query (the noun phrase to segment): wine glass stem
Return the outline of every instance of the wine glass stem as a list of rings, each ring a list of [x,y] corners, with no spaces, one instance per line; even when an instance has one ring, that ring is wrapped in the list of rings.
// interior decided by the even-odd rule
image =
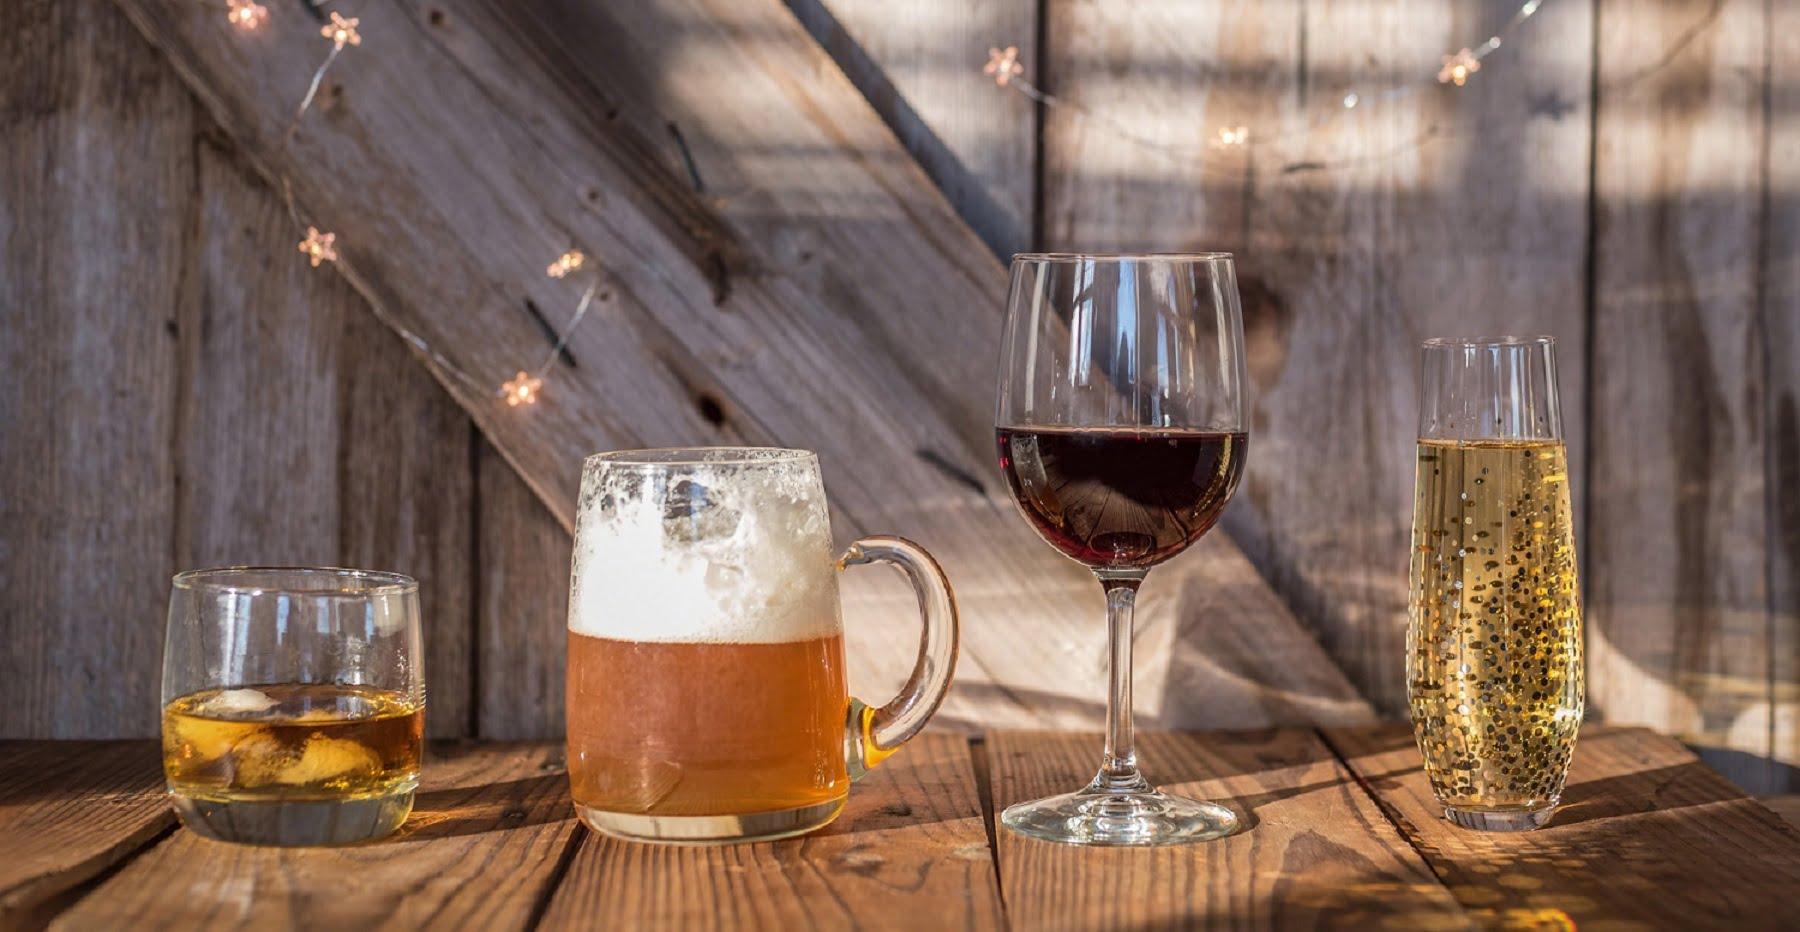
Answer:
[[[1106,736],[1103,764],[1089,789],[1113,792],[1148,792],[1149,787],[1137,768],[1134,738],[1132,684],[1132,652],[1133,614],[1136,593],[1146,571],[1137,570],[1128,572],[1102,571],[1097,574],[1106,593],[1110,650],[1110,686]]]

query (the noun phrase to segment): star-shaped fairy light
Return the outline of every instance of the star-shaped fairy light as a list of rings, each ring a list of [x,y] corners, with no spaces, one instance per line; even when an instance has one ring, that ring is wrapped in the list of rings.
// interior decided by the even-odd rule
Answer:
[[[345,18],[333,10],[330,14],[330,22],[321,28],[321,35],[332,40],[335,48],[340,49],[346,45],[355,46],[360,45],[361,39],[357,30],[360,20],[356,17]]]
[[[339,258],[335,248],[335,234],[321,231],[309,225],[306,237],[298,245],[298,250],[308,256],[312,267],[317,268],[325,261],[335,261]]]
[[[251,0],[227,0],[229,22],[245,30],[254,30],[264,22],[268,15],[267,8]]]
[[[547,267],[547,273],[549,277],[560,279],[582,266],[585,260],[584,254],[580,250],[571,249],[561,255]]]
[[[1220,145],[1226,147],[1241,146],[1247,142],[1249,135],[1248,127],[1240,126],[1219,128],[1218,141]]]
[[[1463,48],[1453,55],[1443,56],[1443,65],[1437,75],[1437,80],[1441,83],[1453,83],[1460,88],[1465,85],[1469,77],[1480,70],[1480,61],[1469,48]]]
[[[542,379],[531,375],[522,370],[517,372],[514,378],[501,384],[501,392],[508,406],[531,405],[536,403],[538,393],[542,385]]]
[[[1004,87],[1008,85],[1013,77],[1024,74],[1024,68],[1018,61],[1019,49],[1015,46],[1008,46],[1004,50],[997,48],[989,48],[989,60],[982,70],[984,74],[992,76],[997,86]]]

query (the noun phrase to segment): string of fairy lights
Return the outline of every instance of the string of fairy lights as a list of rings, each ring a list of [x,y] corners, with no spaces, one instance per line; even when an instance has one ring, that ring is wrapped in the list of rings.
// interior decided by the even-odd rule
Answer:
[[[1372,107],[1411,95],[1431,86],[1463,87],[1481,70],[1483,60],[1500,48],[1508,38],[1538,11],[1545,0],[1526,0],[1506,23],[1483,42],[1443,55],[1433,80],[1420,80],[1403,83],[1376,94],[1347,90],[1337,107],[1329,108],[1289,131],[1252,133],[1251,127],[1236,124],[1219,126],[1198,144],[1181,144],[1148,138],[1103,112],[1043,90],[1026,78],[1018,46],[990,47],[988,60],[981,70],[998,87],[1018,93],[1043,106],[1068,111],[1111,130],[1117,136],[1142,147],[1181,157],[1199,156],[1209,150],[1246,148],[1313,131],[1322,125],[1354,111],[1368,112]],[[1316,167],[1329,167],[1329,163],[1312,163]]]
[[[1119,137],[1148,148],[1182,156],[1220,149],[1245,148],[1313,129],[1329,120],[1436,85],[1463,87],[1482,69],[1482,62],[1538,11],[1544,0],[1527,0],[1507,23],[1485,41],[1443,56],[1433,82],[1411,82],[1369,96],[1351,89],[1338,106],[1307,121],[1297,130],[1255,134],[1245,125],[1220,126],[1199,145],[1180,145],[1147,138],[1102,112],[1042,90],[1026,78],[1018,47],[990,48],[988,62],[980,69],[1000,88],[1016,92],[1046,107],[1064,109],[1112,129]],[[445,373],[481,393],[490,393],[512,408],[537,404],[546,380],[574,332],[586,318],[600,283],[599,270],[595,268],[569,319],[541,364],[532,369],[519,369],[496,388],[461,369],[410,330],[391,320],[387,321],[408,344],[431,359]],[[360,19],[330,11],[318,34],[331,44],[298,103],[286,134],[290,138],[312,105],[326,75],[346,49],[361,46]],[[286,182],[282,180],[288,208],[296,224],[307,230],[297,247],[314,269],[339,260],[337,235],[302,222]],[[258,31],[269,19],[269,9],[254,0],[225,0],[227,23],[243,31]],[[589,265],[586,254],[571,247],[545,267],[548,278],[564,280]],[[316,6],[327,0],[306,0]]]
[[[408,344],[431,359],[444,373],[479,391],[495,395],[512,408],[537,404],[547,376],[564,351],[571,336],[586,318],[601,282],[596,268],[566,325],[560,331],[542,362],[531,370],[521,369],[496,387],[473,376],[431,347],[424,339],[393,320],[387,321]],[[346,49],[363,45],[360,19],[329,10],[327,21],[320,27],[320,35],[331,43],[324,59],[312,75],[285,133],[289,138],[310,109],[329,70]],[[306,233],[297,246],[312,268],[339,261],[337,234],[304,223]],[[225,0],[227,23],[243,31],[260,30],[270,17],[267,8],[254,0]],[[581,249],[569,248],[547,265],[545,274],[552,279],[566,279],[590,264]],[[302,222],[284,177],[283,187],[288,209],[297,224]]]

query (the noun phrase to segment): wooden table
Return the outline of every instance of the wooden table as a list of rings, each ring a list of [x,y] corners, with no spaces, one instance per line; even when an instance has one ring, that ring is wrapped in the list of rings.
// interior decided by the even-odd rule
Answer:
[[[1526,835],[1487,835],[1457,829],[1438,817],[1407,729],[1144,734],[1140,750],[1150,776],[1167,787],[1228,802],[1248,829],[1210,845],[1146,850],[1091,850],[1049,845],[994,831],[993,812],[1011,802],[1079,784],[1096,761],[1098,737],[1060,733],[926,734],[858,785],[841,820],[815,836],[781,843],[709,848],[654,847],[601,839],[573,820],[557,743],[436,745],[414,814],[399,836],[378,843],[334,849],[286,850],[223,845],[179,830],[162,796],[156,749],[151,743],[0,742],[0,927],[90,929],[135,927],[510,928],[1159,928],[1174,925],[1236,928],[1465,929],[1795,928],[1800,925],[1800,833],[1725,781],[1673,740],[1635,729],[1589,728],[1581,738],[1563,810],[1549,827]]]

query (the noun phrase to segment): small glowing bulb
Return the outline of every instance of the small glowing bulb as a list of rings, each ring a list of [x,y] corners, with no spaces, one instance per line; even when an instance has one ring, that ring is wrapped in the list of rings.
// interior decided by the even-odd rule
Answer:
[[[334,246],[336,234],[319,231],[316,227],[308,226],[306,238],[298,244],[298,250],[308,256],[312,267],[316,268],[326,261],[337,261],[338,255]]]
[[[1351,92],[1346,94],[1343,100],[1343,107],[1346,109],[1353,109],[1360,103],[1360,97],[1356,92]]]
[[[1226,147],[1243,145],[1248,139],[1248,128],[1244,126],[1222,127],[1219,131],[1219,144]]]
[[[584,264],[585,258],[584,254],[578,250],[571,249],[560,256],[547,267],[547,276],[554,278],[561,279]]]
[[[532,376],[522,370],[517,372],[514,378],[501,384],[501,393],[510,407],[536,404],[538,393],[542,385],[542,379]]]
[[[254,30],[268,17],[268,11],[265,7],[251,0],[227,0],[228,10],[227,21],[245,30]]]
[[[990,47],[989,60],[983,69],[983,73],[992,76],[997,86],[1006,87],[1014,76],[1023,75],[1024,69],[1018,60],[1019,49],[1015,46],[1008,46],[1004,50]]]
[[[1453,83],[1459,87],[1464,86],[1469,77],[1480,70],[1480,63],[1469,48],[1463,48],[1453,55],[1443,56],[1443,66],[1436,77],[1440,83]]]
[[[332,40],[335,48],[340,49],[346,45],[356,46],[360,44],[361,39],[356,27],[359,25],[360,19],[356,17],[345,18],[333,10],[330,14],[330,22],[321,28],[321,35]]]

